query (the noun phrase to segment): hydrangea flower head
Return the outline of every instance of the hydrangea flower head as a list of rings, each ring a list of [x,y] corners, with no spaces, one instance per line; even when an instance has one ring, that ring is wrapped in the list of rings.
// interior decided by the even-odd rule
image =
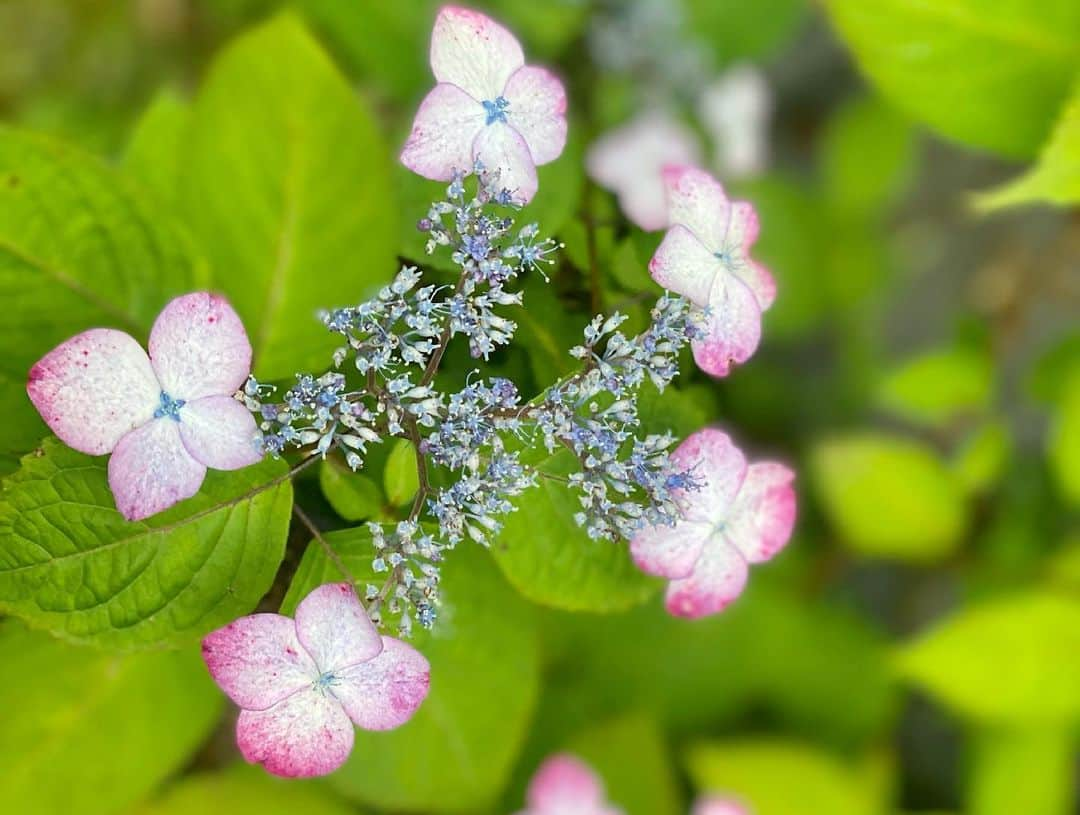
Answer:
[[[586,169],[591,178],[605,188],[615,193],[621,209],[629,220],[646,231],[658,230],[668,226],[668,205],[662,172],[666,166],[696,164],[700,159],[700,147],[694,134],[677,120],[663,111],[655,110],[640,115],[627,124],[605,134],[592,145],[586,155]]]
[[[202,655],[214,680],[241,709],[237,724],[237,743],[246,761],[263,764],[272,774],[290,777],[306,777],[326,774],[338,768],[350,754],[354,740],[354,724],[368,730],[392,730],[408,721],[426,697],[429,689],[429,663],[418,651],[397,639],[379,635],[349,583],[337,583],[318,586],[297,607],[294,619],[269,612],[243,617],[203,638]]]
[[[684,491],[677,497],[681,518],[672,526],[659,525],[643,527],[631,540],[631,552],[637,565],[645,572],[670,579],[665,601],[669,613],[678,616],[696,618],[722,611],[741,594],[747,580],[749,564],[767,561],[788,543],[796,516],[796,500],[792,482],[795,474],[783,464],[771,462],[748,463],[726,433],[714,428],[705,428],[689,436],[671,455],[678,466],[692,471],[700,483],[700,490]]]
[[[438,85],[423,99],[400,157],[404,165],[425,178],[449,182],[458,173],[469,170],[477,163],[500,174],[500,186],[510,190],[519,204],[530,201],[538,189],[536,167],[557,159],[565,146],[567,131],[565,90],[560,80],[544,68],[525,65],[521,46],[510,32],[481,13],[448,5],[439,12],[432,35],[430,62]]]
[[[750,64],[739,64],[725,71],[703,91],[698,105],[701,120],[715,147],[715,162],[722,178],[729,179],[751,176],[764,170],[768,159],[768,129],[773,106],[772,92],[764,75]]]
[[[622,810],[607,803],[602,783],[591,769],[577,758],[567,754],[558,754],[547,759],[532,778],[527,793],[527,809],[517,815],[624,815]]]
[[[253,464],[263,456],[257,444],[259,434],[253,416],[233,395],[250,373],[252,350],[240,318],[225,299],[209,293],[193,293],[174,299],[162,310],[149,333],[149,356],[130,335],[114,329],[92,329],[75,336],[48,353],[31,368],[27,389],[30,399],[52,431],[71,448],[93,455],[113,453],[108,465],[108,481],[119,511],[129,520],[141,520],[197,493],[208,468],[230,470]]]
[[[659,284],[686,297],[697,305],[709,309],[709,317],[705,336],[693,343],[693,353],[698,366],[714,376],[727,376],[733,364],[745,362],[757,348],[761,333],[761,315],[775,300],[776,284],[767,269],[750,258],[749,252],[759,233],[758,217],[750,203],[729,201],[721,185],[705,171],[689,166],[672,166],[665,169],[663,175],[668,198],[669,229],[650,263],[650,274]]]
[[[699,799],[695,802],[691,815],[749,815],[748,810],[740,804],[730,799],[707,796]]]

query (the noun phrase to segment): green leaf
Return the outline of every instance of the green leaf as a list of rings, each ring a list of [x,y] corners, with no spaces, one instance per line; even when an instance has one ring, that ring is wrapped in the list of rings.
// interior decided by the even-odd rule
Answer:
[[[394,272],[394,203],[389,178],[390,159],[371,114],[310,35],[293,18],[283,15],[239,38],[216,60],[195,103],[181,201],[189,225],[212,263],[216,277],[244,319],[253,343],[258,376],[274,380],[323,364],[337,342],[315,317],[320,308],[357,302]]]
[[[811,464],[815,482],[827,515],[844,542],[857,552],[866,555],[919,562],[936,560],[951,554],[960,543],[967,523],[968,510],[959,487],[932,449],[918,441],[881,434],[864,433],[819,442],[813,452]]]
[[[805,0],[688,0],[686,10],[690,32],[704,40],[724,63],[742,59],[762,58],[768,56],[793,36],[804,18],[807,7]]]
[[[1080,6],[1073,0],[1045,0],[1036,6],[1013,0],[882,0],[870,4],[862,0],[826,0],[826,6],[841,37],[852,50],[860,68],[895,105],[948,138],[1009,156],[1026,157],[1033,155],[1048,135],[1080,66]]]
[[[1059,403],[1074,370],[1080,371],[1080,328],[1067,333],[1039,355],[1028,377],[1027,388],[1033,398],[1044,404],[1054,405]]]
[[[0,759],[4,766],[4,782],[0,786],[0,812],[42,815],[110,815],[127,810],[185,764],[215,726],[225,701],[211,680],[196,650],[117,656],[91,649],[73,648],[40,633],[28,632],[10,621],[0,627],[0,703],[4,710],[4,725],[0,730]]]
[[[951,710],[979,722],[1064,724],[1080,721],[1080,643],[1080,602],[1047,592],[1031,592],[1006,597],[961,610],[897,652],[895,666],[900,676],[923,688]]]
[[[1073,505],[1080,505],[1080,368],[1075,368],[1068,379],[1061,396],[1048,441],[1048,458],[1062,495]]]
[[[966,437],[954,455],[951,465],[951,469],[960,487],[967,494],[976,494],[986,491],[999,481],[1004,472],[1010,454],[1012,442],[1008,426],[1001,420],[989,420],[982,424]]]
[[[930,351],[906,361],[885,376],[878,389],[877,400],[879,405],[889,412],[916,424],[932,427],[943,427],[958,417],[983,414],[989,407],[993,394],[995,373],[991,360],[984,353],[960,347]]]
[[[131,815],[245,815],[356,815],[356,809],[332,795],[323,782],[277,778],[258,768],[242,765],[234,765],[224,770],[212,773],[202,772],[185,778],[168,788],[160,798],[137,809]]]
[[[383,475],[383,488],[389,502],[392,506],[402,506],[412,500],[419,488],[419,477],[415,449],[411,442],[405,439],[399,439],[393,445],[386,463]]]
[[[898,200],[912,179],[915,162],[915,140],[910,124],[892,108],[875,97],[865,96],[846,103],[827,122],[820,148],[820,161],[825,196],[836,214],[864,219],[880,213]]]
[[[1074,811],[1074,764],[1077,742],[1076,736],[1068,727],[1043,727],[990,729],[976,733],[968,787],[968,811],[977,815],[1066,815]]]
[[[1011,206],[1042,202],[1062,206],[1080,204],[1080,85],[1078,83],[1069,102],[1065,105],[1049,138],[1043,147],[1035,166],[1020,177],[996,189],[976,197],[976,206],[984,210],[993,210]]]
[[[652,719],[641,715],[630,715],[592,727],[575,738],[568,747],[569,752],[585,761],[602,778],[606,788],[607,799],[628,815],[680,815],[685,811],[663,734]]]
[[[508,580],[523,595],[536,603],[573,611],[611,612],[627,609],[644,601],[658,589],[660,582],[643,574],[633,563],[626,543],[592,539],[574,522],[573,515],[581,510],[578,496],[563,482],[541,477],[538,484],[517,499],[517,510],[506,516],[503,528],[492,545],[492,554]],[[544,471],[559,479],[576,470],[577,463],[571,451],[562,450],[540,465]]]
[[[129,523],[117,512],[107,482],[107,459],[79,454],[50,437],[39,451],[24,458],[21,470],[5,480],[0,507],[0,610],[67,640],[126,650],[189,642],[251,610],[269,588],[283,557],[291,510],[292,491],[284,463],[272,460],[235,472],[210,471],[199,494],[143,522]]]
[[[808,813],[828,813],[832,815],[881,815],[886,809],[875,780],[866,772],[846,764],[828,754],[798,743],[766,740],[744,740],[722,743],[696,744],[687,753],[688,770],[698,792],[730,796],[744,802],[755,815],[804,815]]]
[[[322,492],[337,514],[347,521],[354,522],[364,520],[378,515],[384,504],[383,496],[374,480],[363,473],[351,471],[346,465],[334,456],[329,456],[320,466],[319,481]]]
[[[47,139],[0,127],[0,300],[6,313],[0,324],[0,395],[6,408],[4,423],[0,423],[0,473],[14,469],[19,456],[33,448],[47,432],[24,392],[27,372],[35,361],[73,334],[94,326],[116,327],[143,339],[160,308],[172,297],[203,284],[204,272],[167,218],[147,205],[121,175],[98,159]]]
[[[154,195],[157,201],[175,207],[181,179],[186,169],[183,163],[185,140],[192,116],[191,105],[172,91],[168,89],[159,92],[137,122],[123,157],[123,167],[127,174],[139,182]]]
[[[538,692],[539,670],[534,612],[508,587],[482,548],[465,542],[447,555],[441,579],[439,617],[430,633],[420,632],[412,642],[431,662],[431,692],[411,721],[397,730],[381,733],[358,731],[352,758],[329,780],[341,793],[359,802],[394,811],[476,811],[492,803],[505,783],[521,747]],[[309,546],[281,608],[287,614],[313,587],[342,578],[319,546]],[[359,580],[382,580],[371,572],[372,551],[370,531],[365,527],[328,533],[325,538]]]

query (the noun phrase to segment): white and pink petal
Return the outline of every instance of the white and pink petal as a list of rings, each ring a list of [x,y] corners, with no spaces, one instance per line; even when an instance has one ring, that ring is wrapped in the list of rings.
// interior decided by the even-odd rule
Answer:
[[[516,38],[505,28],[481,13],[468,9],[447,5],[439,11],[433,30],[430,53],[431,66],[437,81],[455,84],[480,102],[495,100],[502,92],[512,74],[524,64],[524,55]]]
[[[176,298],[166,305],[155,321],[148,343],[150,359],[162,389],[174,399],[190,401],[209,395],[230,395],[244,383],[251,369],[252,349],[242,322],[227,300],[215,294],[198,292]]]
[[[758,462],[750,465],[737,497],[732,505],[723,534],[730,543],[736,547],[750,563],[762,562],[770,559],[787,544],[792,532],[796,516],[796,497],[793,485],[795,473],[783,464],[772,462]]]
[[[181,439],[178,422],[170,418],[157,418],[126,434],[117,444],[108,463],[108,482],[119,511],[129,521],[140,520],[160,512],[197,493],[205,477],[206,467],[188,453]]]
[[[593,814],[603,802],[604,790],[599,778],[584,762],[569,754],[560,754],[547,759],[535,773],[528,788],[526,801],[533,815],[557,815],[564,812]]]
[[[290,618],[276,614],[256,614],[240,618],[206,636],[202,642],[202,656],[214,681],[240,708],[261,710],[271,707],[297,691],[310,687],[319,675],[316,665],[299,642],[294,621]]]
[[[111,452],[125,434],[151,420],[160,403],[161,388],[145,352],[133,338],[123,332],[110,329],[91,329],[73,337],[48,353],[30,369],[27,387],[29,398],[52,431],[69,446],[84,453],[98,455]]]
[[[751,357],[758,347],[761,335],[761,307],[753,292],[741,279],[730,273],[724,272],[717,275],[709,299],[709,315],[707,319],[704,337],[692,341],[692,350],[696,362],[703,371],[717,377],[727,376],[734,365],[741,364]]]
[[[700,489],[681,492],[677,497],[684,519],[706,523],[712,528],[727,517],[729,509],[739,492],[748,469],[745,457],[727,434],[717,428],[707,427],[693,433],[684,440],[671,455],[672,462],[682,470],[690,471],[700,485]]]
[[[681,520],[673,525],[648,525],[641,528],[630,541],[630,551],[636,565],[645,573],[670,579],[686,577],[691,573],[713,529],[707,522]]]
[[[488,171],[499,171],[499,187],[510,191],[514,200],[522,204],[530,202],[539,187],[534,160],[525,140],[514,128],[504,123],[496,122],[482,128],[476,135],[473,146],[474,158],[479,159]]]
[[[694,571],[688,577],[672,581],[667,588],[665,606],[672,615],[693,619],[721,612],[742,593],[748,577],[748,565],[741,553],[718,536],[714,536],[695,565]]]
[[[408,721],[426,698],[430,687],[430,664],[420,652],[398,639],[383,636],[382,649],[378,656],[337,673],[338,683],[332,689],[352,721],[360,727],[369,730],[387,730],[395,728]]]
[[[266,710],[242,710],[237,721],[237,744],[244,758],[250,763],[262,764],[267,771],[275,775],[295,778],[319,776],[333,772],[345,762],[352,750],[355,734],[353,726],[341,705],[331,696],[310,686],[291,695]]]
[[[508,123],[525,139],[535,165],[542,165],[555,160],[564,151],[567,135],[567,124],[566,115],[567,99],[563,84],[553,73],[541,67],[523,66],[510,77],[502,94],[509,104],[506,114]]]
[[[473,159],[472,153],[473,143],[478,132],[485,124],[486,115],[482,104],[456,85],[440,82],[423,100],[416,114],[410,135],[400,155],[401,162],[409,169],[426,178],[443,181],[451,180],[455,172],[467,172],[472,169]]]
[[[178,412],[181,438],[187,450],[195,460],[212,469],[233,470],[248,466],[261,460],[263,456],[259,443],[260,434],[254,418],[249,410],[230,396],[208,396],[186,403]]]
[[[723,271],[723,264],[690,229],[682,225],[674,225],[668,231],[649,264],[649,271],[654,280],[663,287],[685,297],[698,306],[706,306],[714,290],[714,281]]]
[[[713,796],[707,796],[697,800],[692,810],[692,815],[749,815],[748,811],[738,802],[729,798],[721,798]]]
[[[663,169],[669,212],[669,224],[681,225],[692,231],[711,253],[722,251],[725,245],[724,241],[732,216],[732,207],[720,183],[708,173],[694,166],[682,165],[672,165]]]
[[[320,673],[336,673],[342,669],[371,660],[382,652],[383,642],[351,585],[343,582],[324,584],[311,591],[297,606],[295,616],[298,638],[319,668]]]

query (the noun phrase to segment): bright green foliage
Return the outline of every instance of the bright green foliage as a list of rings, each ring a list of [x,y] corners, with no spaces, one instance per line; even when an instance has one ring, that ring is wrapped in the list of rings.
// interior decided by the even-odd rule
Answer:
[[[1068,815],[1074,811],[1074,759],[1077,743],[1076,735],[1067,726],[1044,726],[989,729],[975,733],[967,795],[968,811],[977,815]]]
[[[143,340],[157,312],[170,298],[202,284],[202,271],[168,219],[152,209],[116,172],[97,159],[50,140],[0,127],[0,300],[4,305],[4,318],[0,323],[0,390],[6,414],[0,426],[0,473],[14,469],[20,454],[32,448],[47,432],[23,392],[28,369],[40,357],[73,334],[90,327],[107,326],[124,329]]]
[[[899,198],[911,181],[915,163],[915,139],[909,122],[894,109],[875,97],[859,97],[842,106],[828,121],[820,146],[820,167],[825,197],[835,214],[860,217],[879,212]]]
[[[393,443],[383,474],[383,489],[391,506],[403,506],[412,500],[419,487],[419,480],[415,447],[408,440],[400,439]]]
[[[1010,454],[1012,442],[1008,427],[1002,421],[988,420],[970,433],[963,441],[950,462],[952,471],[960,487],[968,494],[985,492],[995,484],[1002,476]]]
[[[360,301],[394,271],[394,204],[389,179],[390,157],[369,112],[312,37],[292,17],[279,17],[234,41],[215,62],[195,102],[180,200],[189,226],[211,262],[214,275],[243,318],[254,348],[256,371],[264,379],[289,377],[298,370],[320,370],[336,342],[316,318],[318,309]]]
[[[344,519],[351,522],[365,520],[378,514],[384,503],[383,496],[376,482],[362,472],[352,472],[338,457],[330,456],[320,465],[319,481],[322,492],[335,511]]]
[[[887,411],[910,422],[931,427],[945,427],[952,419],[984,413],[988,409],[993,393],[995,373],[991,361],[986,354],[967,348],[957,347],[933,350],[908,360],[885,375],[878,389],[878,403]]]
[[[735,721],[745,709],[764,710],[802,732],[845,746],[866,740],[889,723],[896,703],[891,682],[883,664],[884,639],[855,614],[825,604],[814,605],[752,580],[744,595],[721,615],[692,623],[668,616],[658,601],[625,613],[598,618],[553,613],[546,618],[545,635],[554,656],[556,685],[569,709],[602,718],[627,710],[650,710],[667,727],[681,732],[695,729],[701,721]]]
[[[492,802],[503,787],[522,743],[538,692],[538,657],[533,610],[510,590],[481,547],[466,541],[453,552],[444,565],[439,618],[431,634],[418,634],[412,642],[431,662],[431,690],[422,707],[404,727],[384,733],[357,731],[356,746],[348,763],[330,779],[334,787],[353,800],[392,810],[473,811]],[[385,578],[371,573],[371,533],[364,527],[326,534],[327,540],[359,581],[379,584]],[[343,580],[319,546],[310,545],[281,608],[288,614],[305,594],[320,584]]]
[[[878,784],[869,772],[845,764],[840,759],[798,743],[762,740],[696,744],[687,752],[687,765],[696,789],[700,792],[710,792],[742,799],[753,807],[754,815],[805,815],[810,812],[834,815],[880,815],[885,811],[884,802],[879,800]]]
[[[567,751],[585,761],[602,778],[609,800],[628,815],[681,815],[685,811],[663,733],[654,721],[644,715],[630,715],[594,726],[579,735],[568,746]]]
[[[106,478],[106,458],[85,456],[50,438],[39,451],[24,457],[21,470],[5,481],[0,500],[0,609],[68,640],[127,650],[188,642],[251,610],[271,584],[283,558],[293,491],[282,462],[270,461],[235,472],[210,471],[198,495],[143,522],[127,523],[115,508]]]
[[[958,485],[935,453],[923,443],[897,436],[866,433],[823,441],[814,450],[811,463],[814,478],[826,511],[842,542],[857,552],[872,556],[914,561],[931,561],[949,555],[959,544],[967,522],[967,508]]]
[[[191,106],[172,90],[163,90],[157,94],[138,121],[128,143],[123,159],[124,170],[163,203],[175,208],[182,178],[186,169],[183,162],[187,134],[191,119]]]
[[[712,47],[719,60],[726,62],[767,56],[791,37],[803,20],[807,5],[806,0],[687,0],[688,29]]]
[[[189,777],[171,786],[155,801],[137,809],[132,815],[357,815],[355,808],[337,798],[320,782],[276,778],[257,768],[238,764],[218,772],[203,772]]]
[[[951,139],[1013,157],[1032,156],[1048,134],[1080,65],[1080,7],[1072,0],[1044,0],[1036,9],[1025,0],[884,0],[873,4],[858,0],[827,0],[826,6],[841,37],[853,51],[862,71],[901,109]]]
[[[1080,204],[1080,83],[1074,90],[1071,98],[1063,108],[1052,133],[1043,147],[1036,165],[1019,178],[977,198],[979,208],[994,209],[1008,206],[1041,202],[1064,206]]]
[[[898,652],[895,665],[900,676],[920,686],[953,711],[979,722],[1059,725],[1080,720],[1080,684],[1075,680],[1080,673],[1080,602],[1067,596],[1044,592],[1025,592],[959,611]]]
[[[1080,505],[1080,366],[1073,370],[1064,387],[1056,413],[1048,444],[1048,457],[1062,494],[1071,504]]]
[[[120,656],[68,645],[9,621],[0,626],[0,646],[5,656],[0,662],[0,703],[4,711],[4,724],[0,731],[0,759],[5,767],[0,792],[0,812],[40,815],[112,815],[124,813],[188,760],[216,724],[224,702],[194,650]]]
[[[581,508],[576,494],[559,479],[575,469],[573,453],[563,450],[550,457],[541,467],[556,479],[540,478],[538,485],[519,498],[517,510],[506,517],[504,526],[492,548],[492,554],[510,583],[527,598],[538,603],[568,610],[608,612],[626,609],[643,601],[657,590],[660,582],[641,573],[632,562],[626,543],[592,539],[574,522],[573,515]]]
[[[1037,359],[1028,376],[1027,389],[1035,399],[1044,404],[1059,404],[1074,369],[1080,370],[1080,328],[1067,333]]]

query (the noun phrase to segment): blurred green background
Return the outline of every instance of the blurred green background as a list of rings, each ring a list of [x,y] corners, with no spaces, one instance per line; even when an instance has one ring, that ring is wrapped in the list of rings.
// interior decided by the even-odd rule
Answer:
[[[665,616],[653,582],[620,575],[594,589],[532,581],[510,554],[457,551],[446,576],[448,630],[437,643],[444,689],[422,720],[390,735],[361,735],[352,762],[326,781],[287,784],[235,764],[230,715],[192,649],[126,655],[69,646],[5,620],[0,632],[0,812],[33,815],[515,812],[531,772],[550,751],[569,748],[593,764],[628,815],[677,815],[707,789],[739,796],[756,815],[927,813],[1058,815],[1080,811],[1080,180],[1080,4],[1074,0],[831,0],[821,5],[792,0],[477,0],[521,38],[530,60],[556,66],[570,90],[571,141],[563,157],[541,171],[541,192],[528,215],[567,244],[550,288],[529,279],[517,349],[494,363],[533,391],[560,374],[593,302],[642,320],[653,287],[644,270],[657,238],[628,227],[609,196],[584,179],[582,153],[596,136],[661,101],[709,143],[694,106],[702,85],[736,63],[761,69],[773,96],[766,168],[751,178],[721,179],[760,210],[763,231],[755,255],[774,270],[780,289],[756,357],[719,383],[696,373],[656,404],[657,426],[674,423],[680,434],[719,421],[753,457],[778,456],[797,466],[800,518],[792,544],[771,564],[754,569],[747,593],[723,616],[692,624]],[[440,187],[412,177],[393,160],[430,80],[426,47],[437,4],[426,0],[137,0],[0,0],[0,114],[6,127],[36,132],[97,156],[178,236],[146,268],[194,248],[184,279],[225,289],[260,338],[260,370],[273,380],[326,358],[311,310],[361,299],[395,272],[395,259],[424,260],[414,225]],[[17,256],[33,217],[12,208],[13,169],[29,149],[5,128],[0,154],[0,294],[7,305],[0,369],[0,473],[13,472],[45,434],[21,393],[28,364],[80,326],[56,304],[30,312]],[[264,203],[282,192],[273,173],[245,186],[248,156],[299,164],[307,198],[304,273],[280,315],[262,314]],[[296,489],[323,526],[347,528],[397,502],[393,478],[355,477],[329,464]],[[152,316],[173,287],[123,259],[134,312]],[[99,200],[86,179],[39,199],[63,233],[65,197]],[[544,527],[544,512],[526,507],[505,546]],[[307,541],[294,529],[285,562],[290,577]],[[314,581],[325,565],[309,552],[298,575]],[[317,230],[327,212],[350,228],[331,236]],[[278,580],[263,608],[277,608],[289,578]],[[111,269],[107,241],[86,267]],[[351,532],[331,533],[348,553]],[[592,252],[603,275],[589,282]]]

